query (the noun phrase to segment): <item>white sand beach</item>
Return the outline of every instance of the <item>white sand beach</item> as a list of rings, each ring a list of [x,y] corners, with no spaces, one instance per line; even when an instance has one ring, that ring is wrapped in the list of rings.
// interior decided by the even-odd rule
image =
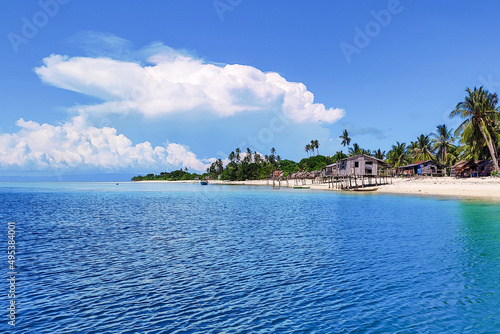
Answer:
[[[403,179],[399,178],[392,178],[392,184],[380,186],[375,193],[399,194],[410,195],[435,196],[451,197],[472,198],[487,200],[500,201],[500,177],[469,178],[435,177],[425,177],[423,178],[407,178]],[[209,182],[213,184],[238,185],[272,186],[272,181],[262,180],[232,181],[220,181],[214,180]],[[316,190],[339,191],[334,189],[329,188],[327,184],[312,184],[308,179],[304,186],[310,187],[311,190]],[[200,181],[139,181],[142,182],[162,182],[197,183]],[[290,181],[288,186],[293,188],[294,182]],[[286,182],[282,182],[281,186],[286,186]]]
[[[378,191],[382,193],[403,194],[440,196],[453,197],[474,198],[500,201],[500,178],[496,177],[470,178],[457,178],[451,177],[431,178],[407,179],[394,178],[392,184],[381,186]]]

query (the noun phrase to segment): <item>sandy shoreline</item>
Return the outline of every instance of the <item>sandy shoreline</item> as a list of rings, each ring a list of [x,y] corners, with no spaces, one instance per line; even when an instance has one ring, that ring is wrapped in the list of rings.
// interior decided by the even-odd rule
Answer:
[[[459,179],[450,177],[443,177],[441,178],[429,178],[409,179],[393,178],[391,184],[379,186],[377,191],[372,193],[398,194],[407,195],[454,197],[500,201],[500,178],[496,177],[472,178]],[[213,184],[240,185],[268,186],[267,180],[229,181],[218,181],[214,180],[209,182]],[[311,190],[315,190],[338,191],[339,190],[329,189],[327,184],[311,184],[309,180],[305,186],[310,187]],[[190,183],[197,183],[200,181],[141,181],[139,182]],[[289,187],[294,187],[293,182],[289,182]],[[282,186],[286,186],[286,182],[282,182]],[[272,186],[272,180],[268,185]]]

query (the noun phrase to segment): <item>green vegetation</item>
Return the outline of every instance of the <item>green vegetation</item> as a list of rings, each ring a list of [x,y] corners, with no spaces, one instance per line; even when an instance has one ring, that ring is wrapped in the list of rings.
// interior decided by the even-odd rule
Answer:
[[[333,163],[332,157],[329,157],[320,155],[316,155],[309,158],[305,158],[301,160],[298,164],[298,170],[305,171],[313,171],[320,170],[326,166],[327,165]]]
[[[378,150],[372,152],[372,156],[378,159],[383,160],[384,160],[385,156],[385,151],[383,151],[379,148]]]
[[[493,160],[495,171],[499,172],[498,157],[499,125],[499,108],[496,106],[498,102],[498,98],[496,93],[492,94],[480,87],[479,89],[475,88],[472,92],[469,88],[465,91],[468,93],[464,101],[458,103],[455,109],[451,112],[450,117],[454,117],[459,116],[465,119],[455,132],[456,136],[460,135],[460,142],[466,147],[462,154],[467,158],[481,159],[486,157],[485,148],[489,151],[489,157]]]
[[[212,179],[216,179],[227,180],[239,180],[262,179],[270,178],[274,169],[283,172],[284,176],[301,171],[313,171],[320,170],[329,164],[346,157],[342,152],[338,152],[334,157],[319,155],[319,142],[311,139],[311,143],[306,145],[307,152],[316,150],[316,155],[302,159],[299,163],[286,159],[282,160],[279,155],[276,155],[276,149],[272,148],[270,156],[264,155],[264,156],[257,152],[253,152],[248,148],[242,156],[238,148],[229,154],[229,162],[225,168],[218,167],[217,163],[213,163],[207,170],[207,176]]]
[[[276,149],[272,147],[270,156],[263,156],[257,152],[252,152],[249,147],[243,154],[240,149],[236,147],[236,150],[230,153],[228,158],[229,162],[225,168],[223,168],[222,161],[220,160],[211,164],[211,165],[207,170],[207,177],[213,179],[232,180],[263,179],[269,177],[274,169],[281,169],[282,166],[289,168],[291,161],[287,160],[282,161],[280,156],[276,154]]]
[[[349,153],[349,157],[358,155],[363,154],[367,155],[371,155],[371,152],[368,150],[363,149],[356,143],[354,143],[352,148],[350,148],[348,149]]]
[[[421,134],[416,141],[411,143],[410,154],[414,161],[418,161],[435,160],[435,155],[434,157],[431,141],[428,135]]]
[[[387,162],[397,167],[423,160],[433,160],[449,167],[461,160],[485,160],[492,159],[495,170],[499,172],[498,159],[498,149],[500,141],[500,112],[497,106],[498,98],[496,93],[492,94],[482,88],[466,89],[467,95],[463,101],[458,103],[454,110],[450,113],[450,118],[460,117],[464,120],[455,132],[444,124],[437,126],[436,132],[428,135],[422,134],[408,146],[404,143],[397,142],[387,154]],[[459,143],[455,144],[455,139],[459,139]]]
[[[320,170],[327,165],[347,156],[340,151],[333,157],[317,155],[302,159],[299,163],[286,159],[282,160],[280,156],[276,154],[276,149],[271,148],[271,155],[263,155],[257,152],[252,152],[248,147],[245,153],[238,148],[228,155],[229,162],[224,168],[222,160],[218,160],[210,165],[205,174],[188,173],[187,170],[178,170],[171,172],[163,172],[158,175],[152,174],[148,174],[145,176],[136,176],[131,179],[135,181],[160,180],[176,181],[181,180],[194,180],[197,176],[200,180],[207,178],[236,181],[262,179],[270,178],[274,169],[282,172],[285,177],[293,173],[300,171],[309,171]],[[318,143],[314,145],[317,150]]]
[[[452,134],[452,130],[448,130],[445,123],[444,125],[438,125],[436,133],[429,134],[432,138],[431,141],[433,145],[432,149],[436,152],[436,156],[441,164],[446,165],[447,163],[447,159],[450,159],[449,154],[457,147],[453,143],[455,139]]]
[[[141,176],[141,175],[133,177],[131,180],[134,181],[161,180],[171,181],[188,180],[194,180],[196,177],[201,178],[202,176],[198,174],[194,173],[190,173],[185,170],[180,169],[170,172],[163,172],[157,175],[153,174],[148,174],[145,176]]]
[[[394,167],[398,167],[406,165],[409,161],[408,151],[406,145],[406,143],[401,143],[397,142],[396,144],[392,146],[391,150],[387,153],[387,162],[391,164]]]
[[[302,159],[299,163],[286,159],[282,160],[280,156],[276,154],[276,149],[271,148],[271,155],[263,155],[257,152],[252,152],[248,147],[242,158],[239,152],[241,152],[238,148],[229,154],[229,162],[225,168],[218,168],[214,162],[207,170],[207,176],[213,179],[218,179],[220,175],[220,180],[230,180],[265,179],[272,175],[273,170],[278,170],[282,172],[284,176],[300,171],[308,171],[317,170],[322,168],[331,161],[330,157],[318,155]],[[310,146],[317,150],[319,143],[311,142]]]

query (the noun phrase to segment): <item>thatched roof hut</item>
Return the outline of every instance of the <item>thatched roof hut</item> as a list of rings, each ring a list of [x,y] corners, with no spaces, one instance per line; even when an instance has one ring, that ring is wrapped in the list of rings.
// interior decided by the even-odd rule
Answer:
[[[451,167],[451,176],[458,177],[471,177],[473,176],[473,172],[477,169],[477,165],[474,161],[473,159],[469,160],[463,160],[458,162],[458,163]]]

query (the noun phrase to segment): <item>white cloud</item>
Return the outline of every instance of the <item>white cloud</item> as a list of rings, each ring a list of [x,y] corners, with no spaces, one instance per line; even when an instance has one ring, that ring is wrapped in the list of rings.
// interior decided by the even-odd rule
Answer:
[[[165,146],[152,146],[148,141],[134,145],[124,134],[118,134],[116,129],[109,127],[98,128],[93,126],[83,114],[61,125],[40,124],[32,121],[18,120],[16,124],[21,128],[17,133],[9,134],[0,134],[0,166],[4,169],[14,169],[19,168],[35,170],[67,169],[130,170],[150,170],[154,168],[168,169],[186,167],[196,171],[203,172],[214,159],[201,160],[193,153],[180,144],[170,143]]]
[[[83,107],[84,111],[101,113],[110,112],[120,113],[135,110],[149,117],[175,113],[182,113],[196,111],[207,111],[222,117],[227,117],[237,113],[278,108],[290,119],[296,123],[317,122],[333,123],[343,117],[344,110],[336,108],[326,108],[324,104],[314,102],[314,96],[303,83],[290,82],[275,72],[265,73],[254,67],[236,64],[221,66],[211,64],[161,45],[150,48],[156,52],[147,59],[152,66],[146,66],[133,62],[107,58],[73,57],[52,55],[44,59],[44,65],[34,70],[43,81],[57,87],[93,96],[104,100],[101,104]]]

